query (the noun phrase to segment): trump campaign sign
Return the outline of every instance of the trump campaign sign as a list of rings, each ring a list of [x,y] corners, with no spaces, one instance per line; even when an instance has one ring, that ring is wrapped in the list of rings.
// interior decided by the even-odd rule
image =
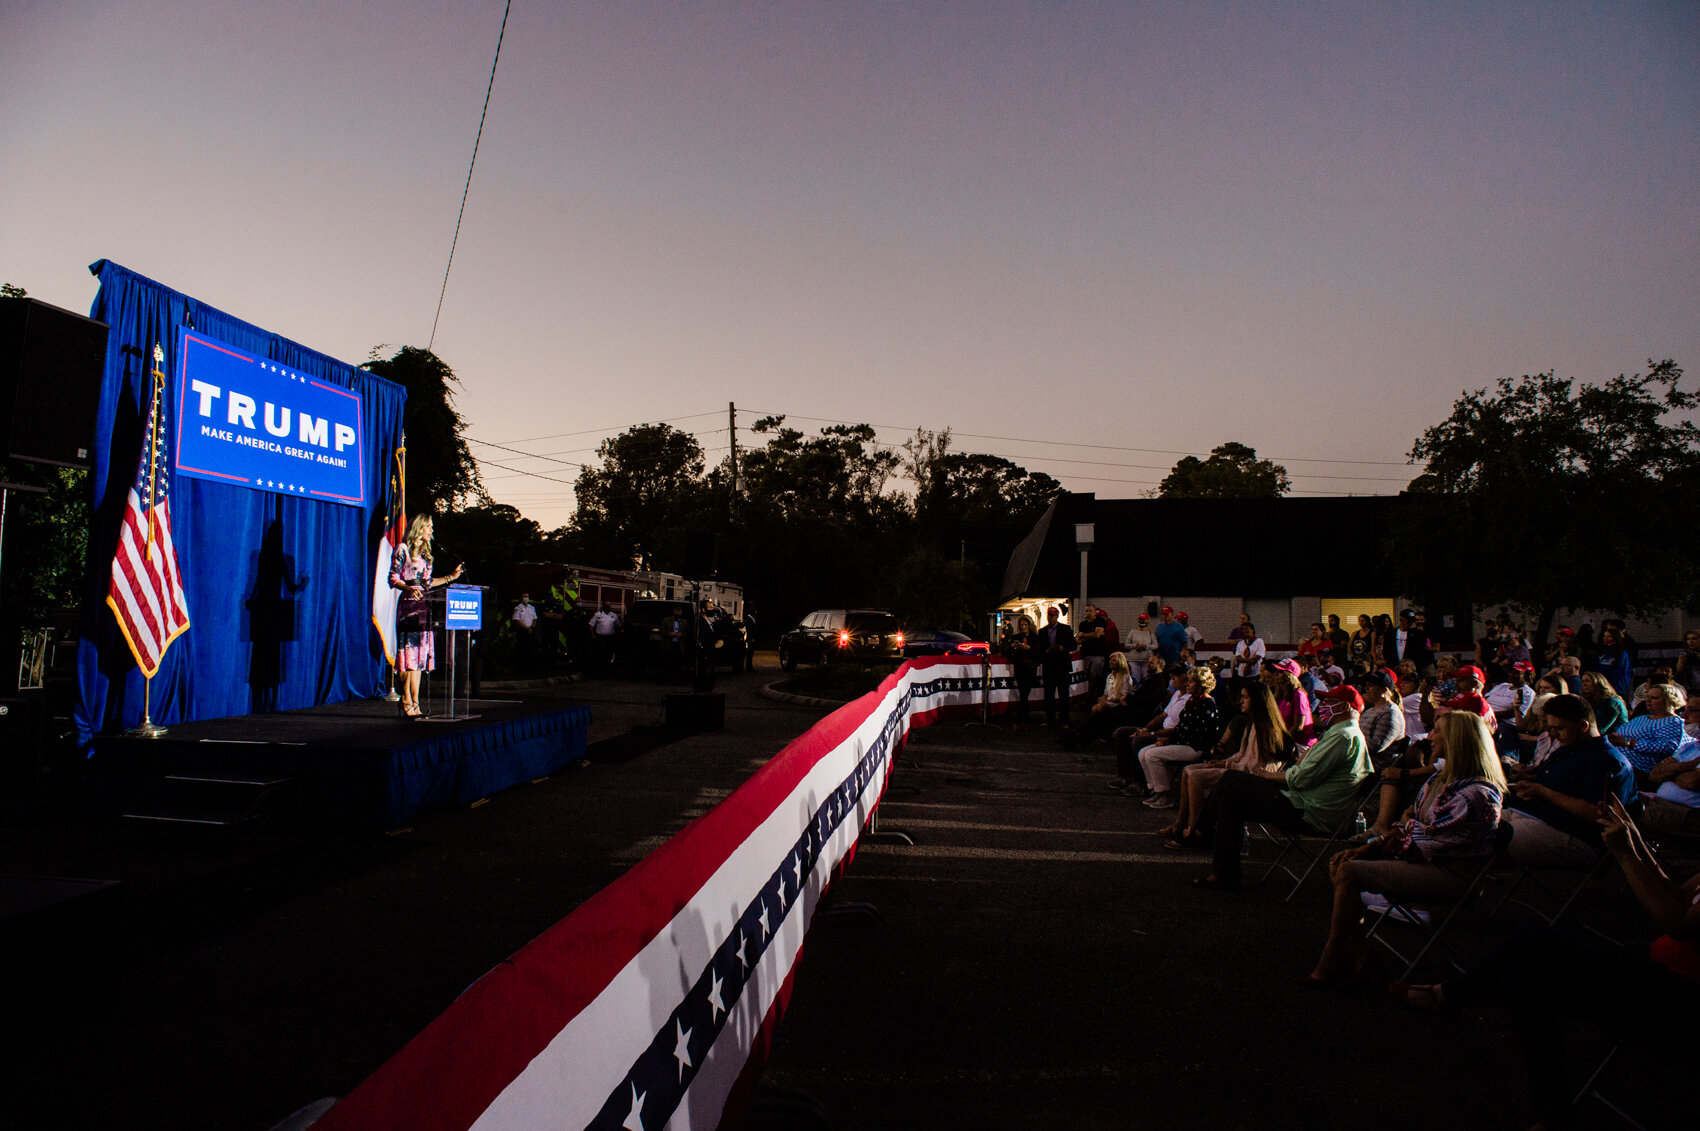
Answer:
[[[184,327],[178,330],[175,468],[181,475],[354,506],[367,504],[361,398],[353,392]]]
[[[445,627],[451,630],[476,630],[481,627],[483,587],[450,585],[447,589]]]

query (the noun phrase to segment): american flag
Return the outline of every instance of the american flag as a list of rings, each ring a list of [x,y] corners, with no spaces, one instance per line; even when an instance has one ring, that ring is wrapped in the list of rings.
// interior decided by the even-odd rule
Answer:
[[[151,404],[134,482],[130,489],[113,565],[107,601],[144,677],[153,678],[170,643],[191,626],[171,534],[168,473],[162,405],[164,381],[162,349],[155,345],[152,378]]]

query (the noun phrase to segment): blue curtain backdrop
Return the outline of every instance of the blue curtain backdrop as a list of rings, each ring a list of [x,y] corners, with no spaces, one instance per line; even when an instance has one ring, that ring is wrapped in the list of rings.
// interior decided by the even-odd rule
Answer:
[[[142,719],[144,681],[105,601],[121,518],[139,454],[154,344],[165,349],[165,373],[174,372],[177,327],[185,325],[253,353],[357,392],[363,398],[369,508],[351,507],[173,475],[171,487],[172,528],[192,626],[169,649],[152,684],[151,715],[159,723],[300,708],[380,693],[384,658],[371,623],[371,594],[376,538],[388,500],[390,458],[400,439],[405,392],[400,386],[247,323],[104,259],[89,268],[101,282],[90,316],[111,326],[93,455],[93,508],[79,645],[77,727],[85,748],[96,733],[134,725]],[[168,426],[179,410],[169,379],[164,394]]]

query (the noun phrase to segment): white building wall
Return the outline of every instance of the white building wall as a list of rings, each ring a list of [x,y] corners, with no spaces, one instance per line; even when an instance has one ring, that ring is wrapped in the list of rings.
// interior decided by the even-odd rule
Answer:
[[[1294,636],[1294,646],[1309,636],[1313,624],[1321,620],[1321,597],[1293,597],[1292,602],[1291,623]]]
[[[1153,598],[1144,596],[1134,597],[1111,597],[1094,595],[1091,599],[1092,603],[1101,607],[1116,623],[1119,631],[1124,634],[1137,625],[1137,616],[1145,611],[1147,602]]]
[[[1186,611],[1189,615],[1189,623],[1203,634],[1203,647],[1225,646],[1229,631],[1238,624],[1239,615],[1244,606],[1240,597],[1205,597],[1178,595],[1166,595],[1159,600],[1159,607],[1165,604],[1172,606],[1176,611]]]

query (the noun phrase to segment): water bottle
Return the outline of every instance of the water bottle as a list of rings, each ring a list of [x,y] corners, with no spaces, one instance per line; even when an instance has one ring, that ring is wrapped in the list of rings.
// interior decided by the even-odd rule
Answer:
[[[1368,823],[1365,815],[1361,807],[1356,816],[1355,823],[1355,831],[1358,837],[1362,838],[1367,833],[1368,827]]]

